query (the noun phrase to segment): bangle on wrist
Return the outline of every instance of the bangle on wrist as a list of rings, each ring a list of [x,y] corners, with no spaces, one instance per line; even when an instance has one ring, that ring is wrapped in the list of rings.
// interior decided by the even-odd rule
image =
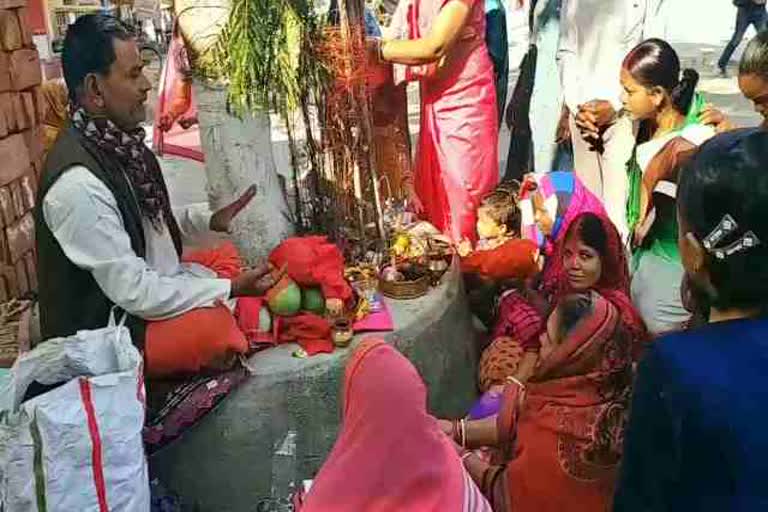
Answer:
[[[506,377],[506,382],[509,384],[516,384],[519,388],[524,389],[525,389],[525,385],[518,379],[515,377],[510,375]]]

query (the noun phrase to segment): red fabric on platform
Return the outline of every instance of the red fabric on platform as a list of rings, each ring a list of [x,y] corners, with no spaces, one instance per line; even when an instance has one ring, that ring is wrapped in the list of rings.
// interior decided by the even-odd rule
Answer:
[[[289,342],[297,342],[310,356],[320,353],[329,353],[333,352],[334,346],[331,340],[331,325],[326,319],[317,315],[309,313],[302,313],[292,317],[279,317],[276,321],[279,341],[282,343]]]

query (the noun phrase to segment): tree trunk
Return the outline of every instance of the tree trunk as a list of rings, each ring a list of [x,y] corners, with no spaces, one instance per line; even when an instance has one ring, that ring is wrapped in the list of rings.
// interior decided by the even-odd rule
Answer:
[[[272,151],[270,118],[265,112],[246,116],[240,119],[226,112],[226,90],[221,87],[213,87],[197,82],[195,86],[202,149],[205,155],[205,164],[208,186],[209,200],[213,209],[226,205],[240,195],[252,184],[257,185],[257,193],[251,203],[234,221],[233,238],[246,261],[253,263],[267,256],[272,249],[293,232],[293,227],[282,187],[277,174]]]
[[[204,154],[210,204],[214,210],[234,200],[252,184],[257,185],[257,194],[251,203],[235,220],[233,228],[233,239],[247,262],[252,264],[266,256],[282,240],[293,233],[293,228],[283,189],[278,178],[272,150],[270,120],[266,112],[246,116],[240,119],[227,113],[227,92],[223,86],[205,84],[196,80],[195,87],[201,143]],[[229,11],[229,0],[176,0],[175,6],[181,31],[192,53],[198,56],[211,46],[226,23]]]

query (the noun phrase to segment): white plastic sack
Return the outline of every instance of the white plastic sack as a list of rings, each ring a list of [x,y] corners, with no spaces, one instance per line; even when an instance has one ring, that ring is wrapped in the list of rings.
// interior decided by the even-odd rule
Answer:
[[[110,318],[109,327],[98,330],[80,332],[71,337],[49,340],[19,358],[12,369],[7,389],[0,392],[0,501],[0,511],[27,512],[147,512],[150,507],[148,475],[142,437],[145,403],[141,355],[132,344],[128,329]],[[21,403],[27,388],[34,380],[42,384],[66,383],[50,391]]]

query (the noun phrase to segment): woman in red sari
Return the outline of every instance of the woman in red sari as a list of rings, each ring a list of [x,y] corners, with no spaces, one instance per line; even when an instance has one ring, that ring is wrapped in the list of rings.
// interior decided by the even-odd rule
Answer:
[[[493,341],[483,354],[480,365],[480,386],[483,391],[503,385],[509,375],[523,381],[531,374],[540,347],[539,336],[545,329],[545,320],[559,299],[571,292],[595,290],[614,305],[620,313],[624,327],[630,335],[634,352],[637,356],[648,337],[644,323],[629,298],[629,270],[625,251],[618,231],[606,216],[586,212],[577,216],[568,227],[555,249],[547,266],[539,292],[512,292],[502,300],[498,322],[493,332]]]
[[[542,336],[542,356],[528,384],[512,382],[505,388],[501,409],[495,421],[495,436],[507,462],[505,466],[491,466],[473,454],[463,457],[467,468],[497,511],[520,512],[559,512],[564,509],[594,512],[609,510],[621,453],[623,431],[631,387],[631,337],[625,329],[619,308],[596,290],[585,295],[590,300],[589,313],[558,343],[549,343],[550,334]],[[476,438],[474,424],[465,426],[464,441],[471,448]]]
[[[342,427],[334,448],[319,472],[309,492],[297,509],[303,512],[491,512],[490,506],[462,466],[457,449],[442,433],[436,420],[426,412],[426,387],[413,365],[391,346],[380,340],[365,340],[357,348],[347,365],[342,393],[343,413]]]
[[[499,448],[504,466],[491,465],[469,452],[462,457],[470,473],[498,512],[555,512],[563,509],[598,512],[609,510],[621,451],[623,430],[632,381],[631,336],[625,327],[619,308],[596,290],[571,294],[562,299],[549,319],[546,331],[542,335],[539,362],[526,385],[512,378],[504,390],[500,410],[495,418],[480,421],[443,423],[444,431],[469,449],[489,445]]]

